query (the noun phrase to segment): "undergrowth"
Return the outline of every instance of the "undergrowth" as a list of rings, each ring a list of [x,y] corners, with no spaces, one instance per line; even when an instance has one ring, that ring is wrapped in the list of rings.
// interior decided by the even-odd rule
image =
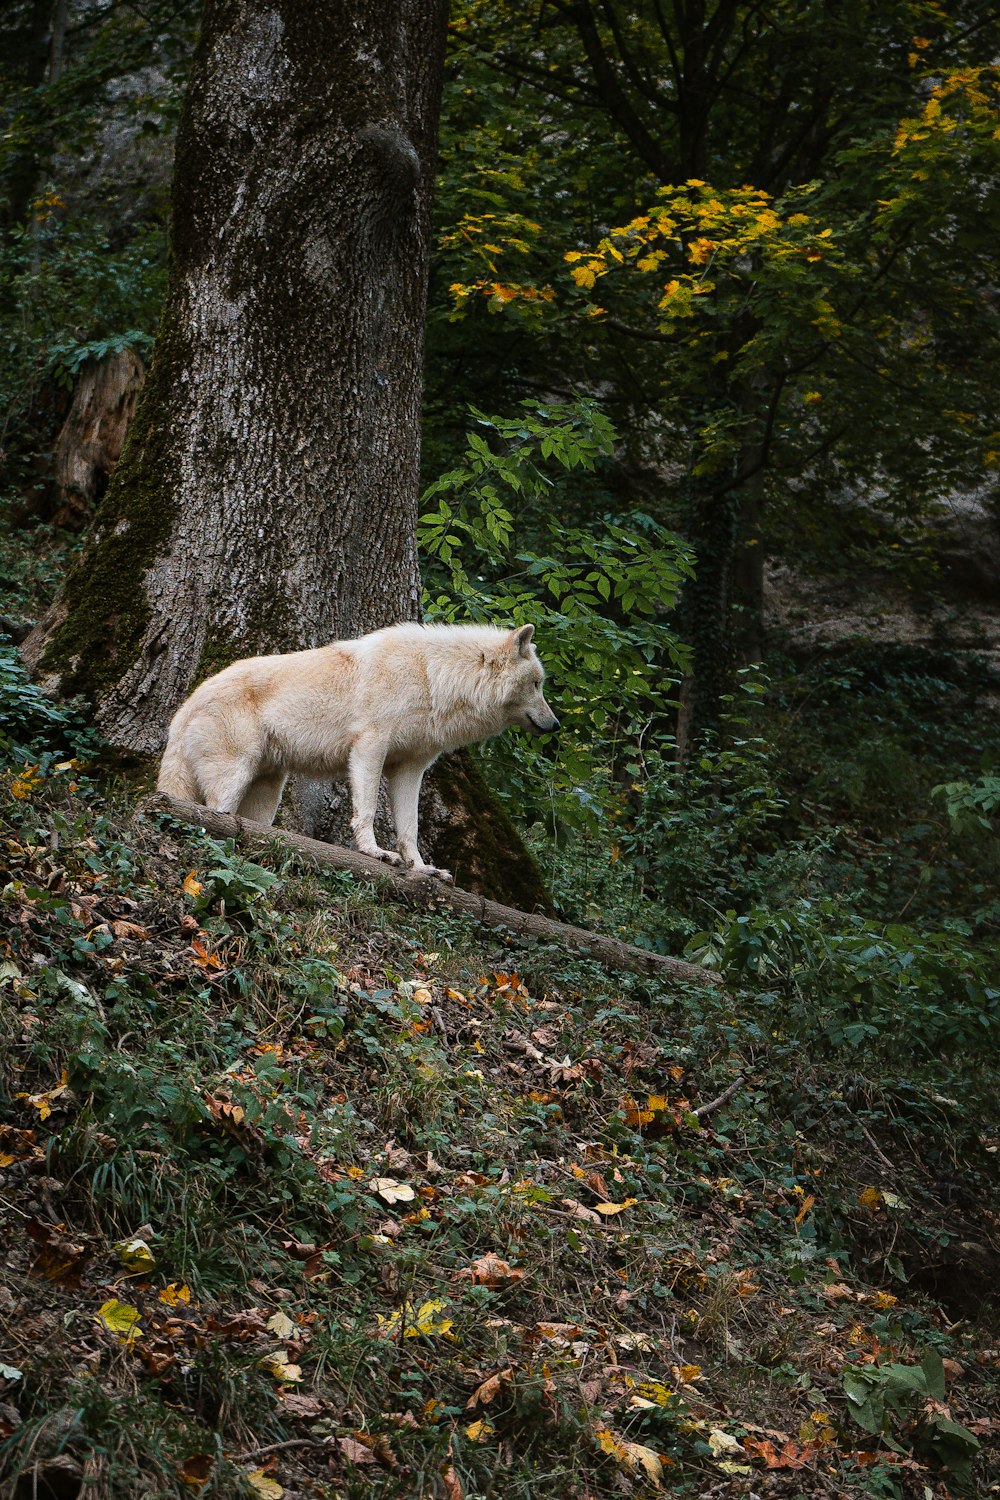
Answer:
[[[25,715],[3,719],[2,872],[0,1209],[9,1250],[4,1275],[0,1469],[10,1494],[217,1495],[592,1497],[664,1488],[677,1495],[956,1495],[982,1492],[1000,1403],[991,1301],[996,1275],[995,1071],[984,1043],[974,1051],[951,1034],[919,1047],[928,1019],[897,986],[897,1014],[861,1042],[830,1024],[823,975],[773,942],[751,988],[679,985],[608,974],[561,949],[514,942],[447,913],[409,914],[342,878],[307,870],[277,842],[243,851],[129,806],[127,797],[90,779],[81,722],[14,681]]]

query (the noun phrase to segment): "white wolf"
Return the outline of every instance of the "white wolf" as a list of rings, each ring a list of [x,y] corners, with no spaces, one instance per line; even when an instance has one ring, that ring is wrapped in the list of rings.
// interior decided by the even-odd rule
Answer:
[[[417,843],[419,790],[424,773],[439,755],[518,725],[538,735],[560,727],[541,690],[545,674],[532,644],[533,625],[510,629],[486,626],[401,624],[355,639],[299,652],[240,660],[202,683],[173,716],[157,788],[173,797],[267,823],[274,819],[289,773],[317,778],[347,776],[352,796],[352,827],[358,849],[369,855],[412,866],[415,873],[452,877],[422,860]],[[373,826],[381,774],[385,774],[399,853],[378,847]]]

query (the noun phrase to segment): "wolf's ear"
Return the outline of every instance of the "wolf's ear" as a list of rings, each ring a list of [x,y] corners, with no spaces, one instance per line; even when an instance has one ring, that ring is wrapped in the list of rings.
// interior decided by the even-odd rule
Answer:
[[[511,632],[512,647],[515,654],[526,659],[529,655],[531,643],[534,633],[534,624],[527,624]]]

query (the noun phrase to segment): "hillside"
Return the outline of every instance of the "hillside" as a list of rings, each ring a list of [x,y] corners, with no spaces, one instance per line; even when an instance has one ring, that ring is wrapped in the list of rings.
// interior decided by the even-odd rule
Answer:
[[[251,856],[156,814],[135,814],[128,785],[69,754],[77,728],[21,685],[34,740],[31,762],[7,769],[1,782],[4,937],[0,965],[3,1057],[0,1459],[7,1496],[297,1496],[588,1497],[657,1492],[695,1496],[951,1496],[987,1493],[1000,1430],[995,1053],[928,1039],[926,1014],[915,1005],[872,1027],[863,1045],[776,987],[682,987],[601,970],[591,960],[388,903],[348,877],[317,874],[274,843]]]

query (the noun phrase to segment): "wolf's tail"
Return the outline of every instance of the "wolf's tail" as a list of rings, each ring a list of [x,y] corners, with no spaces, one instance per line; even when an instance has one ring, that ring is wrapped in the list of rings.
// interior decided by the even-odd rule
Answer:
[[[201,790],[176,737],[171,735],[162,759],[156,789],[178,800],[194,803],[201,803]]]

